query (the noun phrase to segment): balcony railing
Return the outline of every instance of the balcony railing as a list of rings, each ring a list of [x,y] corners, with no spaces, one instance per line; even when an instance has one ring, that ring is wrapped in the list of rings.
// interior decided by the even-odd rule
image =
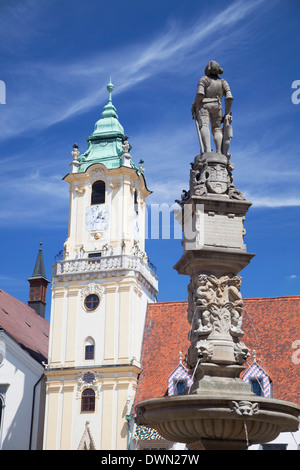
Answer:
[[[107,256],[96,258],[84,258],[78,259],[57,261],[53,266],[53,280],[63,280],[64,276],[68,276],[97,273],[109,273],[109,271],[133,270],[141,274],[151,285],[156,290],[158,290],[158,278],[149,266],[140,258],[136,256],[124,255],[118,255],[114,256]]]

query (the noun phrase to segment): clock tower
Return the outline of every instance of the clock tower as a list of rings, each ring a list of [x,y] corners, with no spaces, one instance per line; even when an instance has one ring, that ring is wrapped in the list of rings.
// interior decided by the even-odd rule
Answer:
[[[70,172],[63,178],[69,185],[70,196],[68,237],[65,242],[63,259],[53,265],[51,323],[49,357],[46,373],[47,379],[47,390],[44,449],[70,450],[83,449],[126,449],[133,401],[141,368],[140,360],[145,316],[148,303],[155,302],[158,289],[157,277],[149,267],[145,247],[146,197],[150,194],[146,184],[142,164],[136,167],[130,155],[131,147],[120,123],[112,99],[113,83],[107,85],[109,98],[101,117],[95,124],[94,132],[87,138],[88,148],[83,154],[79,153],[78,146],[74,144]]]

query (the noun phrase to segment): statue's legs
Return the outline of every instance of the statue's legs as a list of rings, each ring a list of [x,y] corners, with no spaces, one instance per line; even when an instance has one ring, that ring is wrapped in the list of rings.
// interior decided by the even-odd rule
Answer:
[[[214,103],[213,106],[211,104],[210,115],[211,120],[212,132],[216,149],[216,153],[222,153],[222,149],[223,133],[221,125],[222,119],[222,106],[218,103]]]
[[[223,134],[221,126],[222,116],[222,107],[219,102],[212,102],[206,103],[200,106],[199,113],[199,119],[201,135],[205,152],[211,152],[211,135],[209,127],[209,121],[211,124],[212,132],[217,153],[221,153]]]
[[[216,153],[223,153],[221,152],[223,136],[222,129],[220,128],[215,128],[217,129],[213,129],[213,133],[214,141],[216,149]]]
[[[204,105],[200,107],[199,112],[199,119],[200,129],[204,150],[204,152],[210,152],[211,150],[211,135],[209,127],[209,123],[210,119],[208,110],[206,109],[206,105]]]

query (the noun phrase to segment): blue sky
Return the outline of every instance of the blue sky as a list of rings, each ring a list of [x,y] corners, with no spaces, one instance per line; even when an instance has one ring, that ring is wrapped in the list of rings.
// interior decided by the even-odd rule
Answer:
[[[153,191],[147,203],[172,204],[188,186],[190,163],[199,151],[198,139],[190,111],[198,82],[208,60],[217,60],[224,69],[224,77],[230,84],[235,100],[232,108],[234,137],[231,146],[235,185],[253,204],[245,219],[247,250],[257,255],[243,272],[242,292],[244,297],[300,295],[299,241],[300,225],[300,192],[299,187],[300,165],[300,105],[292,103],[292,83],[300,78],[299,44],[300,36],[300,4],[298,0],[250,0],[222,1],[214,0],[158,1],[146,2],[139,0],[71,0],[0,0],[0,79],[6,84],[6,104],[0,104],[1,202],[0,206],[1,248],[0,287],[26,303],[28,298],[28,278],[33,270],[41,235],[47,275],[51,279],[51,267],[67,236],[68,208],[68,184],[61,180],[69,170],[72,146],[77,141],[81,152],[86,151],[86,137],[91,134],[107,100],[106,86],[111,75],[115,88],[112,99],[132,147],[131,155],[136,164],[143,158],[148,187]],[[173,267],[182,254],[181,240],[149,240],[146,245],[149,258],[156,265],[159,278],[159,301],[186,300],[188,279],[177,274]],[[49,319],[50,299],[48,295],[47,318]]]

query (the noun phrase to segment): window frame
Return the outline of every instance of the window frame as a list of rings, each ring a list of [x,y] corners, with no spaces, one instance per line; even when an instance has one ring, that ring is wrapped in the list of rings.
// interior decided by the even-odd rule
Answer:
[[[99,307],[100,303],[100,298],[97,294],[93,293],[94,294],[89,294],[85,297],[84,302],[84,308],[89,312],[94,312]],[[97,298],[98,300],[97,302],[96,300],[96,305],[94,308],[94,304],[95,300],[92,300],[91,302],[91,306],[88,306],[89,298]]]
[[[85,360],[94,360],[95,354],[95,345],[93,344],[85,344],[85,348],[84,355]]]
[[[86,387],[82,392],[81,395],[81,413],[94,413],[96,409],[96,394],[94,389],[90,387]]]
[[[265,397],[264,396],[263,381],[262,377],[252,376],[250,379],[251,391],[257,396]],[[260,394],[256,393],[255,388],[258,387],[257,390],[261,391],[260,392]],[[257,387],[254,387],[254,383],[255,385]]]
[[[184,395],[185,391],[187,387],[187,379],[183,378],[179,378],[175,380],[174,381],[174,395],[178,396],[183,395]],[[179,388],[180,388],[183,387],[183,393],[177,393],[179,392]],[[177,386],[180,385],[180,387]]]
[[[91,205],[98,205],[105,204],[106,200],[106,185],[105,181],[101,180],[97,180],[92,184],[91,193]],[[100,190],[99,186],[102,186]],[[97,188],[98,185],[98,189]]]

